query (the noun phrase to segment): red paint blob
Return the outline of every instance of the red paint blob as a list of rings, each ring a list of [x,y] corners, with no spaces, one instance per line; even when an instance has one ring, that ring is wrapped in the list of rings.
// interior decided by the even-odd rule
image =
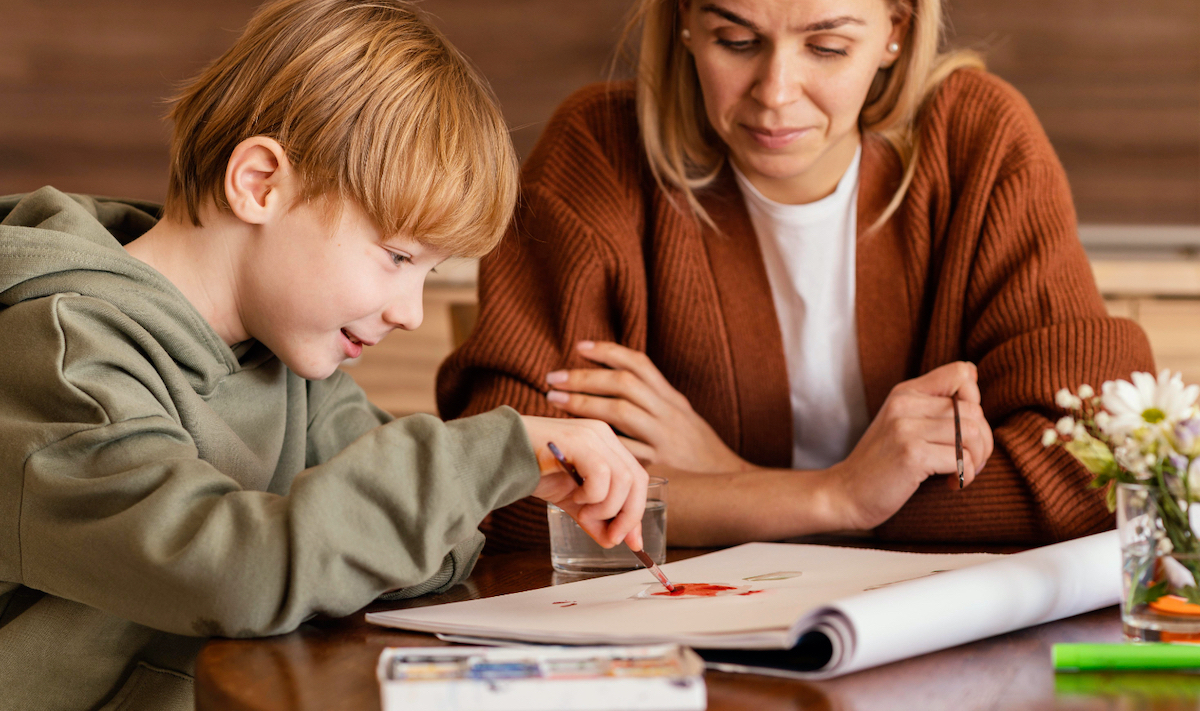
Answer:
[[[747,596],[761,593],[766,591],[761,589],[759,590],[752,590],[745,592],[739,594],[739,596]]]
[[[733,586],[699,583],[674,583],[674,591],[665,591],[652,593],[652,595],[677,597],[685,595],[696,597],[714,597],[720,592],[737,589]]]

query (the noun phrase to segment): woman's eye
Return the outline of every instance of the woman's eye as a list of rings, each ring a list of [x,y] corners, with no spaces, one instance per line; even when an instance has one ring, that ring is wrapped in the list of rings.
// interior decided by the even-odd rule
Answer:
[[[818,55],[828,57],[843,57],[848,55],[847,50],[828,47],[820,45],[810,44],[809,46],[812,51]]]
[[[411,263],[411,257],[404,254],[387,250],[395,266],[401,266],[402,264]]]
[[[721,46],[732,51],[738,52],[742,52],[750,50],[756,45],[756,40],[751,39],[741,40],[735,40],[717,39],[716,43]]]

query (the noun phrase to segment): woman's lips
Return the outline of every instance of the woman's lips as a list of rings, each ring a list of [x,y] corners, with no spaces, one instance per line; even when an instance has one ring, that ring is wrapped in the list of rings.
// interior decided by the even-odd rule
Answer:
[[[741,124],[741,126],[757,144],[766,149],[777,149],[785,147],[809,131],[809,128],[797,128],[767,129]]]

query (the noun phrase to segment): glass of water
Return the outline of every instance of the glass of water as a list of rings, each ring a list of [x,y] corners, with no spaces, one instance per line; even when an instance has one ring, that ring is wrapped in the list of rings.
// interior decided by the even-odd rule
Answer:
[[[553,504],[546,504],[550,536],[552,567],[559,571],[569,573],[597,573],[616,572],[641,568],[641,564],[624,543],[605,550],[598,544],[565,512]],[[667,513],[667,478],[651,476],[649,480],[646,505],[642,520],[642,531],[645,551],[659,566],[665,562]]]

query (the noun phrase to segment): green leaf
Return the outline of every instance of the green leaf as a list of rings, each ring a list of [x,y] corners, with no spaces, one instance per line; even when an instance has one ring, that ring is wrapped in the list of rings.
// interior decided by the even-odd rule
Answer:
[[[1148,604],[1157,600],[1166,594],[1168,589],[1168,581],[1164,579],[1148,587],[1136,586],[1131,596],[1130,602],[1134,606]]]
[[[1200,589],[1194,586],[1189,586],[1176,591],[1185,597],[1189,603],[1200,605]]]

